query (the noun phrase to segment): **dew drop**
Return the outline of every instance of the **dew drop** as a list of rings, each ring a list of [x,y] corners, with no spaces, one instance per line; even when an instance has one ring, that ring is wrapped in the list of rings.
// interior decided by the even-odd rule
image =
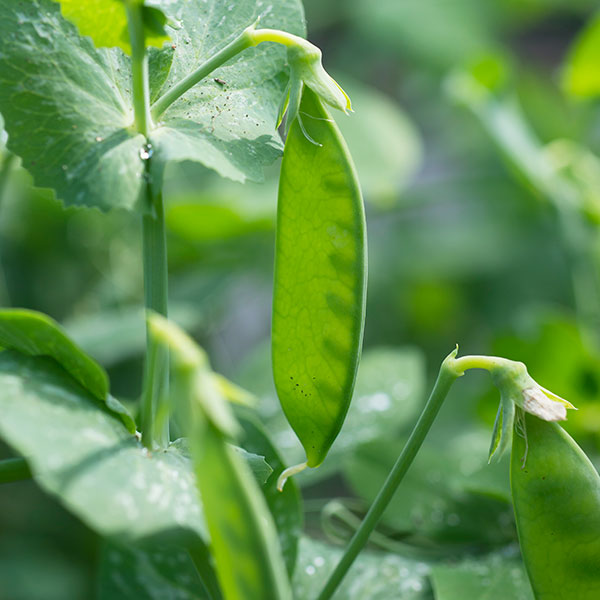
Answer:
[[[141,159],[144,160],[148,160],[152,156],[154,151],[153,150],[152,145],[149,143],[140,148],[139,154]]]

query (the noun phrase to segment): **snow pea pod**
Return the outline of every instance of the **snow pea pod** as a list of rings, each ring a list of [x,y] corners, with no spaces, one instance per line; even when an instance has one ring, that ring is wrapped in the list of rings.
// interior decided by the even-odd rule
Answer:
[[[523,430],[514,434],[511,461],[511,487],[519,537],[524,562],[537,600],[597,600],[600,596],[600,477],[591,462],[571,437],[557,423],[545,422],[527,413]]]
[[[320,466],[340,430],[351,400],[361,348],[364,322],[366,275],[366,239],[363,201],[354,167],[346,145],[335,123],[314,92],[305,86],[299,111],[286,140],[279,185],[272,327],[272,356],[275,385],[283,409],[288,420],[304,447],[309,468]]]

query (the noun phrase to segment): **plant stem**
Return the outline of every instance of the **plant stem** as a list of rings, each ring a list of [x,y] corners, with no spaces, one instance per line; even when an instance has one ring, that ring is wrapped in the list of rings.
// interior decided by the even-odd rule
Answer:
[[[144,27],[142,15],[142,5],[132,0],[126,0],[125,4],[126,8],[131,48],[132,82],[133,100],[136,130],[147,138],[151,120],[149,106],[149,94],[148,61],[145,44]]]
[[[153,188],[150,172],[151,149],[147,147],[145,159],[146,204],[142,218],[143,262],[145,298],[145,307],[166,316],[168,311],[168,277],[166,235],[164,207],[161,193]],[[154,348],[147,328],[147,350],[144,371],[142,402],[142,443],[149,448],[153,448],[155,443],[164,448],[169,442],[168,418],[160,429],[156,431],[155,423],[159,402],[167,394],[169,373],[168,354],[164,349]],[[148,61],[146,52],[142,11],[142,5],[132,0],[126,0],[126,6],[131,47],[132,81],[134,113],[137,131],[147,138],[151,124],[149,97]]]
[[[357,556],[366,544],[371,533],[374,529],[394,495],[415,457],[434,421],[449,390],[453,383],[461,374],[455,366],[456,349],[443,361],[435,384],[427,403],[414,428],[405,446],[361,524],[353,536],[339,562],[326,583],[317,600],[329,600],[334,593]]]
[[[30,469],[24,458],[12,458],[0,461],[0,483],[7,483],[29,479],[32,477]]]
[[[145,307],[166,317],[168,313],[168,277],[166,231],[162,195],[158,194],[153,203],[155,214],[150,213],[143,216],[143,255],[145,298]],[[168,363],[169,359],[167,350],[154,344],[147,327],[147,348],[142,401],[142,443],[150,449],[155,441],[161,447],[166,447],[169,442],[169,424],[167,418],[159,431],[155,431],[155,423],[160,401],[167,394],[169,372]],[[149,183],[147,188],[151,193],[151,187]]]
[[[216,69],[242,51],[252,45],[251,39],[248,35],[248,28],[242,32],[239,36],[218,52],[194,71],[176,84],[153,104],[151,110],[151,115],[154,120],[158,120],[159,116],[174,102],[186,92]]]
[[[255,29],[257,22],[242,31],[240,35],[186,77],[176,84],[153,104],[151,108],[151,117],[156,121],[166,109],[192,87],[239,53],[248,48],[264,42],[274,42],[288,47],[308,45],[305,39],[284,31],[269,29]]]

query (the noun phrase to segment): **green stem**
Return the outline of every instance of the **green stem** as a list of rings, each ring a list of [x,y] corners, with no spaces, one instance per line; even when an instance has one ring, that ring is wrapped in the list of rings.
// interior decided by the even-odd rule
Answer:
[[[295,46],[312,47],[306,40],[287,32],[270,29],[255,29],[257,22],[251,26],[243,30],[241,34],[221,50],[183,79],[176,84],[153,104],[151,108],[151,116],[156,121],[167,108],[187,91],[229,60],[244,50],[264,42],[273,42],[289,47]]]
[[[415,457],[433,423],[450,388],[454,382],[461,374],[456,368],[454,358],[456,354],[456,349],[442,363],[437,379],[428,401],[407,442],[381,489],[362,522],[349,543],[341,559],[327,581],[317,600],[327,600],[331,598],[357,556],[366,544],[371,534],[394,495]]]
[[[0,461],[0,483],[7,483],[29,479],[33,476],[26,461],[22,458],[13,458]]]
[[[154,120],[158,120],[161,114],[174,102],[195,85],[215,70],[245,49],[253,45],[248,32],[249,28],[242,32],[239,36],[186,77],[176,84],[153,104],[151,110],[151,115]]]
[[[158,194],[153,203],[155,212],[143,215],[143,251],[145,302],[145,307],[166,317],[168,313],[168,277],[166,231],[162,195]],[[147,349],[142,402],[142,443],[151,449],[155,441],[160,447],[166,447],[169,442],[169,419],[165,419],[158,432],[155,427],[156,417],[161,400],[165,398],[168,388],[169,369],[168,364],[169,359],[167,350],[154,344],[147,328]],[[149,193],[152,187],[148,183]]]
[[[168,277],[166,235],[164,207],[161,193],[153,188],[150,172],[151,149],[147,147],[145,151],[146,168],[145,172],[146,190],[146,203],[142,221],[144,286],[145,292],[145,307],[166,316],[168,311]],[[147,350],[144,371],[142,402],[142,442],[148,448],[152,449],[156,443],[162,448],[169,444],[168,418],[157,432],[156,417],[161,400],[167,395],[169,371],[168,355],[165,350],[153,347],[151,337],[147,329]],[[142,14],[142,5],[132,0],[126,0],[126,6],[131,47],[132,83],[134,112],[137,131],[147,138],[151,124],[149,97],[148,61],[145,44],[144,28]]]
[[[125,4],[127,15],[130,40],[132,51],[131,59],[132,73],[132,84],[135,125],[138,132],[147,137],[151,122],[149,106],[149,92],[148,61],[145,44],[144,26],[142,15],[142,5],[132,0],[126,0]]]

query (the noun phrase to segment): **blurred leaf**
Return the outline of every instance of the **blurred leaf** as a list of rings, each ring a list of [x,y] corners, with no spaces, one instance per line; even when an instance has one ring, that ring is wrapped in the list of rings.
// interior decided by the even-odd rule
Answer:
[[[597,66],[600,61],[600,15],[597,15],[590,20],[571,46],[562,75],[562,85],[566,92],[572,95],[586,98],[597,97],[600,93],[600,75]]]
[[[466,598],[481,600],[535,600],[522,562],[517,557],[498,553],[478,559],[470,559],[457,564],[441,564],[432,566],[430,576],[435,594],[436,600],[462,600]]]
[[[126,307],[115,309],[109,308],[69,319],[63,324],[70,336],[87,352],[103,365],[108,367],[130,358],[142,355],[145,350],[146,338],[143,309],[138,307]],[[180,302],[172,302],[169,307],[169,311],[173,320],[185,329],[196,329],[204,320],[204,316],[197,306]]]
[[[497,8],[494,3],[481,2],[477,0],[454,0],[450,2],[442,0],[378,0],[376,9],[369,0],[353,0],[351,4],[352,25],[357,29],[371,42],[400,50],[406,57],[418,60],[421,65],[445,68],[457,63],[463,63],[470,58],[492,48],[495,44],[495,29],[497,25]]]
[[[279,164],[266,169],[266,182],[259,184],[248,182],[243,185],[217,176],[211,170],[198,168],[196,163],[186,161],[171,163],[165,172],[163,191],[167,206],[166,220],[169,230],[183,240],[196,244],[231,239],[254,232],[267,231],[275,230],[277,193],[277,183],[279,175]]]
[[[491,430],[471,425],[464,419],[450,413],[448,409],[438,420],[403,481],[398,493],[384,514],[383,523],[416,544],[446,543],[458,545],[479,542],[485,544],[503,544],[516,538],[510,503],[508,465],[505,460],[496,465],[488,465],[487,461]],[[384,438],[361,447],[344,467],[344,475],[357,495],[368,503],[372,502],[402,449],[406,435],[399,440]]]
[[[210,598],[216,600],[207,593],[190,556],[186,551],[180,548],[161,545],[148,548],[139,548],[108,543],[102,554],[98,579],[98,600],[139,600],[143,599],[170,600],[202,600]]]
[[[408,185],[420,166],[423,152],[420,134],[413,123],[396,102],[372,88],[353,82],[348,83],[347,78],[341,77],[352,101],[354,112],[349,118],[339,117],[336,121],[346,141],[354,160],[363,192],[367,201],[381,207],[385,207],[395,203],[400,193]]]
[[[422,398],[425,377],[423,359],[419,351],[412,348],[391,349],[381,348],[365,350],[359,366],[353,398],[343,427],[330,452],[330,459],[317,469],[304,471],[299,477],[299,481],[315,481],[342,469],[345,463],[350,460],[357,447],[372,440],[397,436],[399,430],[414,417]],[[288,464],[296,464],[304,460],[304,452],[283,414],[273,386],[269,351],[264,347],[249,357],[238,374],[239,383],[250,390],[261,399],[259,409],[275,444],[280,448]]]
[[[53,361],[45,358],[23,356],[10,351],[0,353],[0,434],[13,448],[27,458],[35,479],[43,489],[59,498],[66,507],[99,533],[132,541],[165,534],[178,535],[188,531],[200,540],[207,539],[191,464],[176,448],[150,453],[110,414]]]
[[[23,534],[22,530],[17,534],[11,535],[3,529],[0,545],[0,592],[2,600],[66,600],[84,600],[89,597],[90,590],[83,571],[67,556],[57,550],[56,538],[42,534],[38,537]],[[31,507],[37,512],[40,507],[39,502]]]
[[[60,3],[62,15],[77,26],[81,36],[90,36],[97,47],[118,47],[128,54],[131,54],[125,2],[121,0],[86,0],[82,2],[78,0],[53,0]],[[141,8],[144,14],[143,18],[145,22],[145,41],[147,46],[155,46],[160,48],[169,38],[164,29],[166,18],[163,12],[154,7],[145,6]],[[153,23],[159,23],[158,28],[152,26]]]
[[[375,553],[363,551],[356,560],[335,594],[336,598],[347,600],[408,600],[425,600],[430,598],[429,584],[426,577],[431,567],[423,562],[413,561],[394,554]],[[341,557],[342,550],[308,538],[302,538],[300,546],[300,553],[298,567],[294,580],[294,597],[298,600],[313,600],[321,590],[328,575],[333,569]]]
[[[0,348],[13,349],[30,356],[49,356],[55,360],[76,380],[96,398],[106,403],[109,409],[118,414],[130,433],[134,433],[136,429],[135,422],[124,407],[109,395],[109,382],[106,372],[67,336],[59,325],[49,317],[41,313],[22,309],[0,309]]]

